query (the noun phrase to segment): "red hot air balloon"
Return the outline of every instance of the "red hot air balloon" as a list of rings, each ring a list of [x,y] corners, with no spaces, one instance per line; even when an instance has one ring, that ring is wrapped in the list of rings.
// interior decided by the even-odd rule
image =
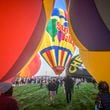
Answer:
[[[45,0],[9,0],[3,0],[1,1],[0,2],[0,81],[5,81],[16,75],[29,59],[32,55],[36,49],[42,37],[43,32],[45,28],[46,22],[50,16],[51,11],[53,7],[53,2],[54,0]]]

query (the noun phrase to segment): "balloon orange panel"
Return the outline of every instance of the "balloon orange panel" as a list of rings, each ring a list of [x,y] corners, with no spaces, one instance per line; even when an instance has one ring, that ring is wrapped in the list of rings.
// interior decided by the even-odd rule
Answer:
[[[70,24],[70,29],[72,36],[73,34],[73,39],[75,39],[77,45],[79,46],[80,50],[81,57],[85,65],[89,71],[97,80],[97,81],[104,80],[110,83],[110,78],[109,80],[110,75],[109,73],[110,57],[110,12],[109,14],[110,6],[110,1],[92,0],[83,0],[85,1],[79,0],[71,0],[70,2],[70,6],[68,12],[69,12]]]
[[[3,81],[7,80],[17,73],[21,69],[31,56],[37,47],[42,37],[43,32],[45,28],[46,22],[48,19],[51,13],[51,11],[53,7],[53,0],[51,2],[51,4],[49,0],[14,0],[16,1],[10,0],[11,1],[6,0],[2,0],[1,2],[0,0],[0,80]]]
[[[87,68],[96,79],[97,81],[104,80],[109,82],[110,84],[110,76],[109,71],[110,65],[109,67],[110,63],[110,51],[108,52],[103,52],[99,51],[101,52],[91,51],[93,52],[89,51],[86,51],[80,50],[81,56],[83,59],[84,63]]]
[[[39,54],[35,54],[30,62],[27,66],[22,69],[19,75],[19,76],[24,77],[31,77],[35,75],[33,74],[36,74],[40,68],[41,64],[40,55]]]

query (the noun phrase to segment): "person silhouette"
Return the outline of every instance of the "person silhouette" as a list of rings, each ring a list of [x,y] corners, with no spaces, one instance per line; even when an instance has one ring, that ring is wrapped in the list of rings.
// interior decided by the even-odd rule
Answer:
[[[101,81],[98,83],[98,87],[99,93],[97,95],[95,103],[95,110],[110,110],[110,95],[109,86],[107,82],[105,81]]]
[[[19,107],[17,102],[15,98],[12,96],[13,92],[13,88],[12,84],[8,83],[2,83],[4,82],[0,83],[0,110],[19,110]]]
[[[73,81],[71,77],[67,75],[64,79],[64,86],[66,97],[67,103],[70,103],[71,101],[73,89],[74,83],[73,85]]]

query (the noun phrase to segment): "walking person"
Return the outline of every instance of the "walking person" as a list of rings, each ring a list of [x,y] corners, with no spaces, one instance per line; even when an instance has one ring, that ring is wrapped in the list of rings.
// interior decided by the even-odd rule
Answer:
[[[56,82],[56,95],[58,92],[59,84],[59,80],[57,78],[55,82]]]
[[[57,86],[55,80],[54,79],[50,81],[47,86],[49,93],[49,105],[54,104],[56,94]]]
[[[67,75],[64,79],[64,85],[66,97],[67,104],[68,103],[72,102],[71,101],[73,89],[73,84],[74,86],[73,81],[71,77]]]

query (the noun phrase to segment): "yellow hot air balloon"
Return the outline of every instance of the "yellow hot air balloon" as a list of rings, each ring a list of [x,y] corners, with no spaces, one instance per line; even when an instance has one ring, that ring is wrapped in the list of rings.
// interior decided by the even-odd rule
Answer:
[[[67,12],[62,9],[54,8],[53,13],[52,11],[52,15],[48,23],[44,36],[44,42],[42,42],[43,45],[41,46],[41,50],[40,52],[42,56],[47,62],[51,67],[57,75],[60,75],[63,71],[65,68],[65,67],[71,59],[72,58],[72,54],[73,54],[75,50],[75,46],[73,41],[69,33],[68,24],[68,17]]]

